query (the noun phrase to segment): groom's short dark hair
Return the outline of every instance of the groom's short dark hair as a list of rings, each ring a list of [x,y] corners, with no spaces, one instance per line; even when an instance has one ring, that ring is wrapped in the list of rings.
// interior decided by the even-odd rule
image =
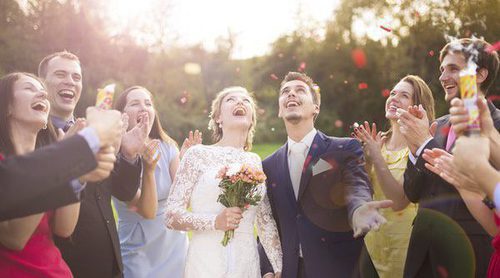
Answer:
[[[301,81],[307,84],[309,88],[312,95],[314,104],[318,105],[319,108],[321,102],[321,98],[319,88],[314,82],[311,77],[310,77],[303,73],[297,72],[289,72],[284,78],[279,87],[283,87],[284,84],[290,81],[297,80]]]

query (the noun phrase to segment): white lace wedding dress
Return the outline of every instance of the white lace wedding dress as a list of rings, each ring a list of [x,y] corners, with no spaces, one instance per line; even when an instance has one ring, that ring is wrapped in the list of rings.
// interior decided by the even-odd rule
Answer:
[[[256,223],[258,235],[275,272],[281,272],[282,264],[282,252],[276,225],[271,213],[271,209],[264,184],[259,185],[262,201],[256,206],[252,206],[244,212],[239,228],[235,230],[235,236],[225,248],[221,243],[224,235],[223,231],[215,230],[215,218],[225,207],[216,200],[221,192],[218,186],[220,179],[216,178],[219,170],[224,166],[228,166],[235,163],[251,165],[262,170],[261,160],[256,154],[230,147],[197,145],[190,148],[185,154],[181,162],[167,202],[166,223],[168,228],[192,232],[185,268],[185,277],[198,278],[202,277],[215,278],[221,277],[254,278],[261,277],[257,244],[254,234],[254,223]]]

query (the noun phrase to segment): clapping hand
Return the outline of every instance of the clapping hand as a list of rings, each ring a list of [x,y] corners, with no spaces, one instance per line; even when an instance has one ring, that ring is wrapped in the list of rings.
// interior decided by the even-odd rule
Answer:
[[[355,128],[352,135],[363,143],[365,155],[368,161],[372,161],[376,156],[381,155],[381,150],[382,146],[387,137],[383,136],[381,132],[377,132],[377,128],[375,123],[372,123],[371,129],[369,124],[366,120],[363,125]]]
[[[87,126],[94,128],[98,136],[101,147],[110,146],[114,146],[118,138],[119,139],[122,131],[123,123],[121,120],[121,115],[119,111],[113,110],[100,110],[94,107],[89,107],[86,111],[86,120]]]
[[[476,193],[483,194],[477,183],[476,183],[456,167],[453,162],[454,158],[453,155],[439,148],[435,148],[431,150],[425,149],[422,156],[426,162],[425,167],[437,175],[438,175],[447,182],[453,185],[458,190],[465,190]],[[468,161],[467,163],[469,164],[472,162]]]
[[[409,148],[414,155],[418,149],[425,141],[433,136],[430,130],[435,130],[436,124],[437,123],[433,123],[433,127],[429,125],[429,120],[427,114],[422,105],[417,106],[413,106],[409,107],[408,111],[400,108],[397,109],[397,114],[399,118],[397,122],[400,126],[400,130],[405,138]]]
[[[197,130],[194,131],[196,132],[191,131],[189,132],[189,136],[184,140],[179,154],[179,157],[181,160],[183,156],[188,149],[193,146],[197,144],[201,144],[202,142],[202,133]]]
[[[379,209],[384,208],[390,208],[394,203],[390,200],[383,200],[381,201],[373,201],[365,203],[356,209],[353,214],[352,221],[352,225],[354,233],[354,237],[358,237],[363,235],[372,230],[378,230],[382,224],[387,222],[385,218],[378,212]]]
[[[159,160],[161,156],[160,149],[160,141],[157,139],[153,139],[155,140],[150,140],[146,145],[142,153],[143,162],[145,170],[148,171],[154,171]]]
[[[77,118],[75,121],[75,122],[65,133],[60,127],[57,131],[57,140],[59,141],[70,137],[76,134],[87,126],[87,124],[85,118]]]
[[[133,160],[144,150],[145,146],[146,139],[148,138],[149,117],[148,113],[141,113],[138,117],[138,123],[131,129],[123,134],[121,141],[121,145],[120,150],[124,157],[129,160]]]

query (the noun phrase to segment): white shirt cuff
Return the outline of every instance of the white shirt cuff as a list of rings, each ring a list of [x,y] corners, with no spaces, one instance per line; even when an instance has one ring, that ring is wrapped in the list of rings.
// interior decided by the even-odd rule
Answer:
[[[418,157],[419,157],[425,147],[433,138],[434,137],[432,137],[428,139],[417,149],[416,154],[416,158],[410,151],[409,154],[409,160],[413,163],[411,164],[416,165]]]

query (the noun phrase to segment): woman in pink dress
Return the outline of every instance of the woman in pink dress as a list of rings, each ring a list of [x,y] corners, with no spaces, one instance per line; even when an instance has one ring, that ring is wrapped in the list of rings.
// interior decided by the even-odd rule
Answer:
[[[72,277],[71,271],[63,260],[61,254],[53,242],[52,233],[65,238],[72,234],[78,218],[80,204],[76,203],[51,211],[0,222],[0,277]],[[25,154],[31,152],[37,147],[50,143],[55,137],[54,129],[48,124],[48,118],[50,106],[45,88],[42,82],[36,76],[26,73],[11,73],[0,79],[0,153],[5,157]]]

